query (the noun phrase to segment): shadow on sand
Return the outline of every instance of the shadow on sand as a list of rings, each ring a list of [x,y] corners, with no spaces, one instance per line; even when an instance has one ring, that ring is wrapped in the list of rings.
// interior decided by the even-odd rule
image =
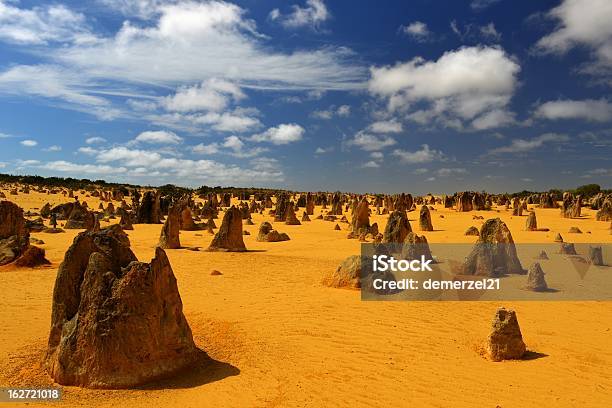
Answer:
[[[191,388],[222,380],[228,377],[235,376],[240,374],[240,370],[231,364],[215,360],[210,357],[203,351],[199,349],[196,362],[191,366],[171,377],[153,382],[136,388],[142,390],[180,389]]]
[[[548,357],[548,355],[544,353],[541,353],[533,351],[527,350],[521,359],[524,360],[534,360],[546,357]]]

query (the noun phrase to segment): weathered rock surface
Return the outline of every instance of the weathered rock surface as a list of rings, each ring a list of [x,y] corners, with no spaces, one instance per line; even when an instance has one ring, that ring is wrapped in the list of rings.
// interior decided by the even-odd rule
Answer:
[[[82,232],[75,238],[58,270],[53,296],[51,328],[44,365],[54,381],[64,385],[73,385],[94,388],[125,388],[137,386],[152,380],[170,375],[194,362],[198,351],[194,344],[191,331],[182,311],[182,304],[174,274],[164,251],[156,247],[155,258],[149,263],[138,262],[129,247],[129,239],[118,225],[96,232]]]
[[[243,240],[242,229],[242,216],[240,210],[234,206],[231,206],[225,213],[220,227],[218,231],[215,235],[208,249],[210,251],[243,252],[247,250]]]
[[[498,361],[522,358],[526,352],[526,348],[515,312],[504,308],[499,308],[496,313],[492,325],[492,331],[487,338],[486,351],[491,360]]]

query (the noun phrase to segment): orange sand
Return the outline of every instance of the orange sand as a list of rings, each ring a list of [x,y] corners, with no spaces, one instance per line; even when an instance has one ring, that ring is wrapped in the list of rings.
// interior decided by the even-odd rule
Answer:
[[[249,253],[218,253],[166,250],[177,278],[186,316],[198,345],[213,359],[204,366],[141,390],[88,390],[65,386],[63,403],[49,406],[148,407],[166,406],[189,407],[363,406],[460,407],[597,407],[612,406],[612,302],[361,302],[359,291],[326,288],[320,284],[323,273],[334,269],[346,256],[359,253],[359,241],[346,239],[346,224],[340,223],[344,231],[333,231],[334,223],[313,219],[321,212],[318,206],[311,221],[295,227],[276,222],[275,228],[290,235],[291,241],[276,243],[257,243],[255,239],[259,223],[272,217],[256,214],[252,217],[256,225],[243,227],[252,234],[244,237]],[[45,241],[44,247],[53,267],[37,269],[0,268],[0,385],[24,386],[51,385],[51,381],[40,369],[39,362],[44,354],[50,321],[51,295],[58,265],[77,231],[69,230],[64,234],[31,234]],[[551,228],[550,232],[523,232],[526,217],[513,217],[506,211],[458,213],[437,206],[432,215],[435,232],[424,232],[430,242],[473,242],[477,238],[462,236],[470,225],[480,226],[483,220],[471,220],[475,214],[489,218],[499,215],[509,226],[516,242],[551,242],[558,231],[570,242],[612,242],[607,223],[594,221],[594,211],[584,209],[585,217],[579,220],[561,219],[558,209],[537,210],[538,226]],[[516,309],[527,347],[544,355],[532,360],[495,363],[482,359],[477,350],[487,335],[494,312],[499,305]],[[135,231],[127,231],[138,259],[148,261],[153,255],[162,225],[134,225]],[[60,195],[32,194],[11,196],[5,191],[7,198],[26,209],[39,208],[47,201],[70,201]],[[181,245],[207,247],[212,237],[204,231],[181,232]],[[566,234],[569,226],[578,226],[585,234]],[[91,208],[98,209],[99,199],[86,198]],[[387,216],[373,216],[383,230]],[[209,276],[213,268],[222,272],[223,276]],[[411,224],[418,234],[418,221]],[[411,221],[419,215],[412,211]]]

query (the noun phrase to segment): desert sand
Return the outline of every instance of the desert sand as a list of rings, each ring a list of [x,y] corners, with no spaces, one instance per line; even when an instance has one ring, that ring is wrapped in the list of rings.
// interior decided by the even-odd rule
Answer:
[[[322,207],[316,206],[312,220],[297,227],[273,222],[273,215],[252,214],[254,225],[243,225],[250,234],[243,237],[249,252],[237,253],[211,252],[171,249],[166,251],[177,279],[185,313],[197,345],[212,359],[176,377],[133,390],[94,390],[63,386],[63,402],[49,406],[193,407],[376,406],[465,407],[603,407],[612,405],[612,302],[576,302],[361,302],[359,291],[324,287],[321,278],[349,255],[359,254],[359,240],[346,238],[348,225],[340,222],[341,232],[333,229],[335,223],[315,219]],[[53,385],[39,365],[45,353],[50,323],[51,299],[57,268],[78,230],[57,234],[31,233],[42,241],[51,266],[29,269],[10,265],[0,268],[0,386],[32,387]],[[418,226],[418,211],[408,213],[413,229],[433,243],[473,243],[477,237],[463,235],[469,226],[480,227],[484,221],[471,218],[476,213],[486,218],[499,217],[508,224],[516,243],[552,243],[558,231],[570,242],[612,243],[608,222],[595,221],[595,211],[584,207],[581,219],[560,218],[558,209],[535,209],[539,226],[551,229],[547,232],[524,232],[526,216],[517,217],[505,209],[461,213],[437,204],[431,214],[435,231],[421,232]],[[534,358],[516,361],[491,362],[481,356],[480,348],[489,331],[491,318],[499,306],[516,310],[527,348],[535,353]],[[128,231],[132,249],[139,259],[147,262],[153,257],[162,225],[134,224],[134,231]],[[45,202],[69,202],[71,198],[34,192],[14,196],[5,190],[6,197],[26,210],[40,208]],[[255,241],[260,222],[270,221],[277,230],[290,234],[290,241],[271,243]],[[206,248],[213,237],[205,231],[180,231],[181,246]],[[388,215],[372,215],[371,220],[384,228]],[[82,197],[96,210],[100,202],[96,197]],[[580,228],[584,234],[567,234],[572,225]],[[215,269],[223,275],[210,276]]]

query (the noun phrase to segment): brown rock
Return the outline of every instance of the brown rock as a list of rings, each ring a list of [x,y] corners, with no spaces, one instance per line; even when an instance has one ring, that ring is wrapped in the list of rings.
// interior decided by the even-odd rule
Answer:
[[[468,256],[463,266],[463,274],[493,277],[497,277],[509,274],[523,274],[525,273],[518,258],[515,245],[511,234],[505,223],[499,218],[487,220],[483,225],[480,231],[480,235],[471,252]]]
[[[334,272],[325,276],[323,280],[323,284],[331,287],[360,288],[361,258],[359,255],[353,255],[345,259]]]
[[[602,247],[600,246],[596,246],[598,247],[589,247],[589,260],[593,265],[598,266],[604,266]]]
[[[574,226],[569,228],[568,233],[576,233],[580,234],[583,232],[577,227]]]
[[[403,243],[408,233],[412,231],[410,224],[408,220],[404,211],[393,211],[389,216],[383,235],[382,243]]]
[[[526,285],[524,289],[537,292],[549,290],[547,284],[545,280],[545,275],[539,263],[535,261],[535,263],[531,265],[528,271]]]
[[[351,232],[348,236],[352,238],[359,237],[362,233],[366,233],[370,232],[369,211],[369,205],[367,200],[364,196],[357,205],[353,214],[351,222]]]
[[[294,204],[293,202],[289,202],[288,206],[287,204],[285,223],[287,225],[301,225],[301,222],[297,219],[294,208]]]
[[[242,231],[242,218],[240,210],[234,206],[231,206],[225,213],[220,227],[218,231],[215,235],[207,251],[245,252],[246,248],[243,240]]]
[[[499,308],[496,313],[492,325],[492,331],[488,337],[486,347],[486,351],[491,360],[498,361],[522,358],[526,351],[526,348],[515,312],[504,308]]]
[[[564,242],[564,241],[560,233],[557,233],[556,238],[555,236],[554,242],[556,242],[560,243]]]
[[[155,257],[150,264],[139,262],[129,248],[129,239],[119,226],[113,226],[97,232],[81,232],[75,239],[58,270],[53,296],[51,328],[44,365],[54,381],[64,385],[73,385],[94,388],[125,388],[137,386],[152,380],[170,375],[194,362],[198,351],[193,341],[191,331],[182,311],[182,303],[172,269],[163,249],[156,248]]]
[[[538,229],[537,226],[537,222],[535,210],[529,213],[529,214],[526,221],[526,230],[529,231],[535,231]]]
[[[179,234],[181,218],[180,208],[174,205],[170,205],[168,212],[168,215],[161,230],[158,246],[164,249],[177,249],[181,247],[180,242]]]
[[[256,240],[260,242],[277,242],[290,240],[289,236],[285,233],[280,233],[274,229],[270,223],[266,221],[261,224],[259,228],[258,234]]]
[[[424,204],[421,208],[419,218],[419,225],[421,230],[424,231],[433,231],[433,227],[429,208],[425,205]]]
[[[47,265],[51,263],[45,258],[45,250],[42,248],[30,245],[27,248],[19,258],[15,261],[15,265],[21,267],[34,267],[42,265]]]
[[[467,236],[479,236],[480,234],[479,230],[474,226],[470,226],[465,232],[464,235]]]

